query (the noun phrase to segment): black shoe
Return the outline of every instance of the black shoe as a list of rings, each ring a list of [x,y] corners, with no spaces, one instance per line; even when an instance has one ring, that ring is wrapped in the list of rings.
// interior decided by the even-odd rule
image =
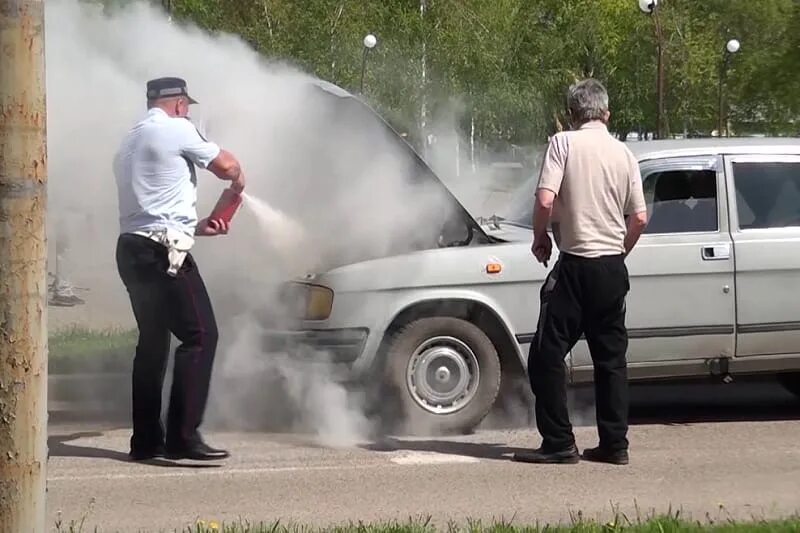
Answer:
[[[176,449],[171,449],[167,451],[166,457],[170,459],[185,459],[205,461],[206,460],[219,460],[228,458],[230,455],[226,450],[216,449],[212,448],[203,442],[199,442],[184,448]]]
[[[583,459],[588,461],[606,463],[618,465],[625,465],[629,463],[629,455],[627,450],[606,450],[599,447],[593,448],[585,449],[582,455]]]
[[[163,446],[158,446],[154,448],[140,449],[131,449],[129,453],[129,457],[134,461],[143,461],[166,456],[165,455],[165,450]]]
[[[558,451],[547,451],[540,447],[540,448],[527,452],[518,452],[513,455],[512,460],[518,462],[545,464],[574,464],[578,463],[580,458],[577,447],[574,445],[566,449]]]

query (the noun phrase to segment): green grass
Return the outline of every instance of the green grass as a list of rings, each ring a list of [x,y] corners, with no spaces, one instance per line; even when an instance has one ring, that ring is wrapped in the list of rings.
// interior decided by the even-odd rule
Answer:
[[[343,533],[433,533],[437,532],[458,533],[476,533],[480,532],[503,533],[608,533],[620,532],[641,533],[697,533],[701,532],[730,533],[750,532],[757,533],[790,533],[800,532],[800,516],[779,520],[752,520],[748,521],[714,520],[707,516],[705,521],[683,519],[678,512],[664,515],[654,515],[649,518],[630,520],[623,515],[608,523],[601,523],[584,519],[577,515],[570,523],[561,525],[522,525],[505,521],[495,521],[486,525],[480,521],[469,520],[462,524],[450,523],[442,527],[434,527],[430,519],[370,524],[359,522],[322,528],[280,522],[251,524],[243,521],[231,524],[220,524],[212,520],[199,520],[195,525],[173,533],[315,533],[320,532]],[[57,523],[57,532],[76,533],[82,532],[81,525],[64,527]]]
[[[49,373],[54,374],[89,372],[124,372],[130,370],[137,340],[137,330],[94,330],[78,327],[72,327],[51,333],[49,337]]]

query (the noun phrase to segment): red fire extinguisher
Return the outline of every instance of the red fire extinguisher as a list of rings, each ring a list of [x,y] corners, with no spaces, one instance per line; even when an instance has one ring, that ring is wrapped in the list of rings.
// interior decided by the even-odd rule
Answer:
[[[209,216],[209,220],[224,220],[228,225],[242,202],[242,196],[231,188],[225,188],[222,192],[214,208]]]

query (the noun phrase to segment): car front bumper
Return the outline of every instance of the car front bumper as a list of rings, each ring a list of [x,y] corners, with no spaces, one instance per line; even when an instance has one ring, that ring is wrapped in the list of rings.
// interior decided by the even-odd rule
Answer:
[[[361,357],[370,331],[365,328],[343,328],[339,329],[284,331],[266,331],[264,339],[267,350],[271,352],[285,352],[294,359],[309,362],[327,363],[342,367],[349,368]]]

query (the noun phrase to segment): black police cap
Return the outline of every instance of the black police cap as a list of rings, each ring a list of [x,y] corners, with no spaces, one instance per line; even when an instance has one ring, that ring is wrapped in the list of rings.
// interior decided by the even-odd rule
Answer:
[[[163,78],[154,79],[147,82],[147,98],[151,100],[170,97],[183,96],[187,98],[192,105],[198,103],[188,93],[185,80],[175,77],[161,77]]]

